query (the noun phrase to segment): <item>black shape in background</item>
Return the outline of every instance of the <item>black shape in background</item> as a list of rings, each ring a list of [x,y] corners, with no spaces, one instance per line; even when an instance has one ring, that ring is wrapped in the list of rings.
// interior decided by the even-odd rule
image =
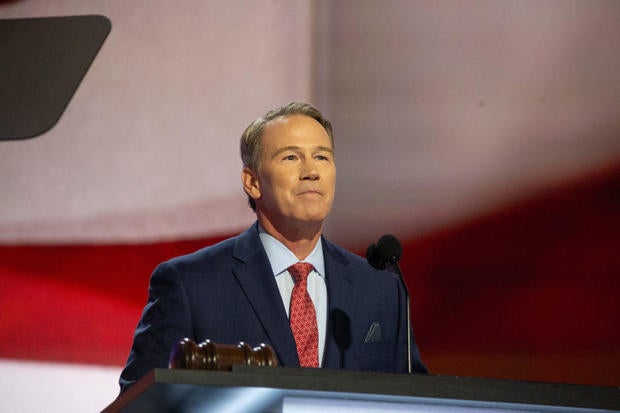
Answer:
[[[340,368],[342,369],[346,368],[344,355],[350,346],[351,342],[351,338],[350,317],[343,311],[337,308],[332,311],[330,316],[332,333],[339,350],[340,356]]]
[[[0,20],[0,140],[26,139],[38,136],[52,128],[58,121],[98,52],[111,29],[111,22],[106,16],[89,15],[85,16],[72,16]]]

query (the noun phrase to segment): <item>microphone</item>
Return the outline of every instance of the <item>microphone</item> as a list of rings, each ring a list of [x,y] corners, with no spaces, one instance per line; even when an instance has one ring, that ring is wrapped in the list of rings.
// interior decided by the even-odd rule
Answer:
[[[380,238],[377,244],[372,244],[368,247],[366,256],[370,265],[379,270],[384,270],[390,267],[393,273],[397,274],[406,295],[407,319],[407,343],[408,371],[411,375],[412,370],[411,361],[411,324],[410,297],[409,290],[405,281],[398,263],[402,254],[402,246],[398,239],[392,235],[386,234]]]
[[[401,244],[395,236],[387,234],[381,237],[378,242],[377,248],[381,254],[384,258],[389,264],[396,265],[400,259],[402,254],[402,248]]]
[[[380,253],[376,244],[371,244],[368,248],[366,254],[367,259],[370,265],[375,268],[381,270],[385,270],[386,266],[386,262],[381,253]]]
[[[386,269],[388,265],[398,267],[398,262],[402,254],[402,246],[396,237],[388,234],[381,237],[377,244],[372,244],[368,247],[366,256],[368,261],[374,268],[382,270]],[[400,273],[399,268],[395,268],[399,271],[396,273]]]

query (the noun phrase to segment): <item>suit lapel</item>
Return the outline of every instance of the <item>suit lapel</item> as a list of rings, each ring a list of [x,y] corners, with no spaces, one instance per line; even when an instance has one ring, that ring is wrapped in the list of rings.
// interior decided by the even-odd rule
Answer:
[[[257,225],[253,226],[238,237],[233,254],[239,262],[233,268],[233,272],[264,329],[279,359],[281,366],[299,366],[295,342],[289,324],[279,291],[266,254],[258,236]]]
[[[344,353],[349,347],[352,340],[350,326],[350,319],[354,305],[354,289],[353,276],[348,271],[348,261],[335,246],[323,238],[324,257],[326,272],[326,282],[328,294],[328,319],[326,335],[326,343],[323,363],[323,367],[336,369],[343,368]]]

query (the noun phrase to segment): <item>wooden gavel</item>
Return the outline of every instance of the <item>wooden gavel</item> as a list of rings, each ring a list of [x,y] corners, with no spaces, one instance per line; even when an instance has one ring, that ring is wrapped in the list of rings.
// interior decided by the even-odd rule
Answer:
[[[258,347],[252,348],[244,342],[240,342],[236,345],[229,345],[217,344],[209,340],[206,340],[199,344],[188,338],[184,338],[175,345],[170,355],[169,364],[169,369],[189,369],[210,370],[231,371],[233,365],[261,366],[267,366],[272,367],[278,365],[274,350],[269,345],[261,343]]]

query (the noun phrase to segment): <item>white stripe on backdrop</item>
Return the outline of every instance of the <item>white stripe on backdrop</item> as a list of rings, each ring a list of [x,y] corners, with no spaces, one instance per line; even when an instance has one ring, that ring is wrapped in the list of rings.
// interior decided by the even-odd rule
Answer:
[[[117,367],[106,367],[91,365],[76,365],[57,363],[28,362],[0,359],[0,387],[2,394],[0,398],[0,411],[7,412],[33,413],[42,411],[49,412],[96,412],[100,411],[113,401],[119,393],[119,388],[117,382],[121,368]]]

